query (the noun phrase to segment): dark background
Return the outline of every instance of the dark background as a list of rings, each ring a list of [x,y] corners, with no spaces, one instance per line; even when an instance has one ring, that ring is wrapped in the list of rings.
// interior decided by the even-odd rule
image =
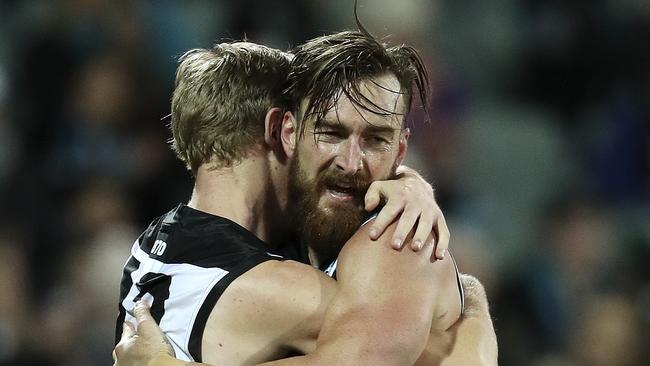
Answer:
[[[477,275],[487,287],[500,346],[500,365],[647,365],[650,318],[650,6],[648,0],[560,1],[556,0],[360,0],[360,16],[370,32],[393,43],[407,42],[420,48],[431,74],[433,99],[430,125],[418,111],[413,116],[408,163],[432,180],[452,233],[451,245],[462,270]],[[285,49],[318,35],[354,27],[351,0],[277,1],[170,1],[104,1],[94,0],[18,1],[4,0],[0,2],[0,296],[0,365],[109,365],[121,269],[133,241],[151,219],[190,197],[192,181],[166,145],[169,103],[177,57],[189,48],[206,47],[221,39],[247,39]]]

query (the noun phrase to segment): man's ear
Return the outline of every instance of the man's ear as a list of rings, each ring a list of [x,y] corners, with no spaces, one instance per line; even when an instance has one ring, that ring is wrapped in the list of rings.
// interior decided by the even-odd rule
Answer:
[[[286,155],[282,147],[281,134],[283,114],[283,109],[275,107],[270,109],[266,114],[264,124],[265,122],[264,141],[270,150],[274,153],[278,161],[282,162],[286,161]]]
[[[297,124],[295,116],[292,112],[285,112],[282,119],[281,138],[282,142],[282,146],[287,157],[289,158],[293,158],[295,152],[298,134],[297,128]]]
[[[410,129],[408,128],[404,128],[401,132],[400,134],[399,147],[398,155],[396,161],[397,167],[401,164],[405,157],[407,151],[408,145],[408,140],[410,136]]]
[[[279,108],[275,107],[268,110],[265,116],[264,125],[265,129],[264,134],[264,139],[265,143],[269,145],[273,149],[280,144],[281,140],[280,136],[281,132],[283,114],[283,110]]]

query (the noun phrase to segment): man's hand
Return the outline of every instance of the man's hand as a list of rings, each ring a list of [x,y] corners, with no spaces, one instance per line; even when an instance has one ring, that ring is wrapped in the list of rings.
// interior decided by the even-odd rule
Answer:
[[[130,366],[157,365],[161,366],[166,365],[186,365],[186,363],[179,360],[173,359],[173,350],[167,342],[165,336],[152,317],[147,306],[141,301],[136,304],[134,312],[138,323],[138,328],[136,333],[135,327],[129,322],[124,322],[122,336],[119,343],[116,346],[113,352],[114,366]],[[178,363],[170,363],[172,361]]]
[[[416,227],[411,246],[412,250],[418,251],[422,248],[429,233],[434,232],[432,245],[436,245],[435,255],[436,259],[443,259],[449,244],[450,234],[444,216],[435,199],[433,188],[416,171],[401,165],[397,171],[398,175],[395,180],[381,181],[376,181],[371,184],[365,196],[365,209],[369,212],[377,208],[381,201],[385,202],[370,231],[371,239],[376,240],[395,219],[401,214],[397,228],[394,233],[391,242],[394,249],[401,249],[406,238],[411,230]]]

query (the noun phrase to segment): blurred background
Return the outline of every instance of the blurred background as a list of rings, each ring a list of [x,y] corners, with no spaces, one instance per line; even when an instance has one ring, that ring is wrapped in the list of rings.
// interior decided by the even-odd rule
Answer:
[[[453,234],[451,245],[462,270],[480,278],[487,288],[500,346],[500,365],[649,365],[650,361],[650,4],[649,0],[400,0],[360,0],[360,15],[369,31],[391,43],[407,42],[420,48],[431,74],[433,99],[430,124],[419,111],[414,113],[408,163],[422,172],[434,185]],[[1,0],[0,5],[0,303],[0,365],[110,365],[120,272],[133,241],[152,219],[189,198],[193,181],[166,145],[169,104],[177,57],[189,48],[208,47],[218,40],[243,38],[284,49],[324,33],[353,28],[352,0],[216,1]]]

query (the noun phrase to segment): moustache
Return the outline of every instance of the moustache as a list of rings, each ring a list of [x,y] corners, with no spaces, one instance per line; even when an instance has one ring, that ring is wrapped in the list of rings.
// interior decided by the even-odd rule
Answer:
[[[325,171],[319,178],[319,185],[321,189],[329,187],[336,187],[342,190],[347,191],[358,197],[364,197],[371,183],[367,176],[363,173],[351,175],[336,171]]]

